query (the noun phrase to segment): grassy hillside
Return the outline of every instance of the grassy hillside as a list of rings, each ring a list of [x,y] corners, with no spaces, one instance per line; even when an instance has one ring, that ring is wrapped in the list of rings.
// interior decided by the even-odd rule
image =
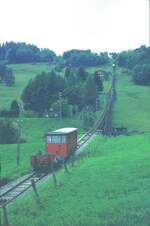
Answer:
[[[0,145],[0,159],[2,166],[2,172],[1,177],[8,177],[12,179],[16,178],[20,175],[24,174],[31,170],[30,161],[30,157],[33,153],[37,153],[40,150],[44,151],[45,147],[44,135],[47,130],[51,131],[52,130],[63,127],[75,127],[79,128],[79,136],[83,131],[82,127],[83,123],[80,118],[68,119],[64,119],[61,121],[53,118],[49,119],[43,118],[27,118],[23,117],[22,128],[22,137],[25,141],[25,143],[21,144],[21,156],[20,154],[21,161],[20,166],[16,168],[16,154],[17,144],[9,145]],[[16,79],[15,87],[7,87],[0,84],[0,109],[8,108],[12,100],[16,99],[20,99],[21,94],[24,88],[30,79],[35,77],[35,76],[43,71],[49,71],[55,66],[51,65],[42,63],[38,64],[24,64],[8,65],[12,69]],[[106,93],[110,86],[110,82],[106,81],[104,84],[104,89]],[[87,69],[92,72],[93,72],[99,68],[94,67],[92,67]],[[105,104],[105,101],[101,102],[101,111]],[[100,112],[97,112],[96,117],[99,118]],[[14,119],[15,123],[17,123],[17,119]],[[105,99],[105,96],[102,98]]]
[[[149,203],[150,203],[149,189],[150,185],[149,153],[150,139],[150,134],[145,135],[137,135],[129,137],[124,136],[113,138],[96,137],[86,149],[89,151],[96,151],[96,156],[86,159],[78,161],[73,168],[70,168],[71,172],[69,175],[65,174],[63,170],[57,174],[57,179],[63,184],[55,191],[52,181],[48,180],[37,187],[41,198],[41,208],[37,207],[34,200],[34,195],[32,191],[9,207],[9,217],[10,223],[14,226],[25,225],[32,226],[105,226],[146,226],[150,225],[149,217],[150,213]]]
[[[16,157],[17,145],[15,144],[6,144],[0,145],[0,159],[2,167],[2,171],[1,176],[4,177],[8,177],[9,179],[13,179],[17,177],[30,171],[31,171],[30,159],[31,155],[38,153],[40,149],[43,153],[45,149],[45,141],[44,136],[45,132],[49,130],[50,131],[63,127],[75,127],[79,128],[79,137],[81,132],[82,133],[83,133],[82,126],[82,122],[79,118],[73,119],[66,119],[59,121],[58,119],[42,118],[24,118],[22,124],[22,138],[27,142],[21,144],[20,161],[20,165],[18,168],[16,165]]]
[[[114,127],[127,127],[129,131],[140,131],[138,132],[150,131],[150,87],[146,86],[142,86],[136,85],[131,81],[131,76],[126,73],[122,73],[122,69],[117,72],[117,86],[116,84],[117,92],[117,100],[115,103],[113,110],[113,123]]]
[[[38,63],[36,64],[17,64],[7,65],[12,69],[14,76],[15,74],[15,79],[16,81],[14,86],[12,87],[7,87],[2,84],[0,84],[0,109],[7,108],[9,107],[12,100],[17,99],[17,100],[21,98],[20,97],[24,88],[27,84],[29,80],[33,78],[38,74],[39,74],[43,71],[49,71],[51,70],[53,66],[48,64],[42,63]]]
[[[33,78],[38,74],[39,74],[43,71],[47,71],[45,72],[51,71],[54,67],[54,65],[51,65],[47,63],[37,63],[33,64],[11,64],[7,66],[12,69],[13,73],[15,76],[15,84],[13,87],[9,87],[5,86],[2,84],[0,84],[0,109],[7,108],[9,108],[11,101],[15,99],[18,100],[20,99],[22,92],[25,87],[29,81],[29,80]],[[101,67],[90,67],[86,70],[92,73],[97,70],[101,68],[105,69],[106,71],[111,70],[109,66],[105,66]],[[105,85],[107,86],[108,84],[106,81]],[[63,72],[64,74],[64,69]]]
[[[150,132],[139,135],[112,137],[104,137],[98,136],[85,148],[85,152],[88,151],[96,154],[92,156],[75,162],[73,167],[69,166],[70,174],[65,174],[63,169],[57,173],[57,178],[61,185],[58,189],[54,188],[52,177],[41,183],[38,187],[41,200],[41,207],[36,205],[33,192],[29,191],[26,195],[16,201],[13,205],[9,206],[8,211],[10,224],[14,226],[86,226],[149,226],[150,222],[149,218],[150,212],[150,197],[149,193],[150,183],[150,172],[149,161],[150,155],[149,151],[150,143]],[[127,127],[129,131],[137,131],[141,132],[150,131],[150,121],[149,114],[150,110],[149,95],[149,88],[145,86],[138,86],[133,84],[130,76],[119,69],[117,75],[117,99],[113,111],[113,125],[117,127]],[[63,120],[63,123],[53,119],[24,119],[23,126],[23,136],[28,142],[22,145],[21,153],[22,159],[22,164],[17,170],[15,166],[15,157],[16,145],[1,145],[0,150],[2,158],[2,162],[6,164],[2,171],[4,176],[17,177],[19,174],[27,172],[30,168],[29,159],[30,154],[44,148],[43,135],[46,130],[71,125],[81,128],[81,122],[78,118],[73,121],[69,120]],[[109,83],[104,87],[108,90]]]

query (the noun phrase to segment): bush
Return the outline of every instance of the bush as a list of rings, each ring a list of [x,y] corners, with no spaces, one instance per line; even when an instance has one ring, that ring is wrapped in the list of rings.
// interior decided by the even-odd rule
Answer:
[[[34,118],[38,117],[38,113],[28,110],[27,109],[24,113],[24,117],[30,118]]]
[[[150,65],[147,63],[148,64],[140,65],[135,66],[135,67],[132,74],[133,80],[136,84],[143,85],[145,85],[150,84]]]
[[[10,109],[6,110],[8,109],[2,109],[0,112],[0,117],[18,117],[19,115],[19,110],[20,112],[19,107],[19,106],[16,100],[14,100],[11,102]]]
[[[5,85],[10,86],[14,85],[15,81],[15,78],[13,74],[11,69],[9,68],[4,64],[0,63],[0,82],[4,83]]]
[[[16,100],[14,100],[11,102],[10,111],[10,116],[13,117],[18,117],[20,112],[19,105]]]
[[[0,144],[12,144],[17,142],[18,134],[18,130],[14,124],[12,123],[13,122],[7,119],[2,119],[4,120],[0,120]]]
[[[6,109],[2,109],[0,112],[0,117],[10,117],[10,111]]]
[[[84,129],[88,129],[94,125],[94,116],[93,112],[84,110],[83,115],[83,127]]]

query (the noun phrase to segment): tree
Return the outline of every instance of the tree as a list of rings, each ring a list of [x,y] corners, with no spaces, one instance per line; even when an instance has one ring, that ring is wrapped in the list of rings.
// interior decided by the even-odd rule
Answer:
[[[57,57],[56,58],[56,54],[52,51],[48,49],[41,49],[40,58],[40,60],[44,62],[48,62],[51,63],[55,61]]]
[[[145,64],[143,65],[136,65],[134,69],[132,74],[133,78],[133,80],[136,84],[143,85],[150,84],[150,66],[149,64]]]
[[[137,84],[144,85],[149,84],[150,82],[150,77],[149,72],[150,74],[150,68],[149,64],[150,60],[150,47],[143,46],[134,50],[132,50],[124,51],[119,54],[118,55],[118,65],[124,67],[128,69],[130,69],[133,81]]]
[[[111,52],[110,55],[111,56],[114,63],[116,63],[118,59],[118,53],[114,52]]]
[[[12,144],[17,142],[18,132],[17,128],[15,126],[10,120],[6,119],[2,120],[0,122],[0,144]]]
[[[10,110],[10,116],[13,117],[18,117],[20,112],[19,105],[17,101],[15,100],[14,99],[11,103]]]
[[[85,81],[88,76],[88,74],[83,67],[79,67],[78,71],[78,75],[81,80]]]
[[[24,103],[25,107],[25,109],[30,110],[37,112],[41,115],[45,112],[48,111],[51,106],[54,102],[58,100],[58,93],[64,89],[64,81],[62,77],[58,75],[53,71],[50,71],[52,72],[46,73],[44,72],[39,75],[35,77],[35,79],[30,81],[24,90],[22,95],[22,99]]]
[[[0,82],[4,83],[8,86],[10,86],[14,85],[15,81],[15,78],[13,74],[11,69],[9,68],[4,64],[0,64]]]
[[[0,60],[4,60],[10,63],[24,63],[31,62],[29,63],[36,62],[54,62],[57,58],[56,54],[52,51],[48,49],[40,49],[36,46],[35,45],[27,44],[24,42],[17,43],[13,42],[7,42],[1,46],[0,44]]]
[[[5,65],[1,63],[0,66],[0,82],[3,82],[6,71],[6,66]]]
[[[94,116],[93,112],[86,108],[83,110],[83,126],[85,129],[89,129],[89,127],[92,127],[94,123]]]
[[[4,83],[8,86],[13,86],[15,82],[15,78],[13,74],[12,75],[12,70],[11,69],[7,69],[4,77]]]
[[[95,110],[96,104],[96,100],[98,93],[97,87],[93,78],[91,77],[93,76],[89,76],[86,82],[85,87],[85,94],[84,92],[85,97],[84,95],[85,100],[85,104],[88,106],[93,106]]]
[[[10,111],[6,109],[2,109],[1,111],[0,109],[0,117],[10,117]]]
[[[68,79],[70,75],[71,71],[71,68],[70,67],[66,67],[65,72],[65,78]]]
[[[105,64],[109,63],[109,60],[108,53],[104,53],[96,54],[98,53],[93,53],[89,50],[82,50],[74,49],[63,53],[63,59],[65,60],[66,64],[66,66],[96,66]]]
[[[150,57],[150,47],[147,47],[143,45],[142,47],[141,45],[141,47],[134,50],[132,50],[124,51],[119,54],[118,55],[118,65],[122,67],[125,67],[129,69],[134,69],[132,68],[136,66],[134,65],[146,64],[144,63],[149,63]]]
[[[70,87],[70,89],[67,89],[67,93],[68,92],[66,96],[67,96],[68,102],[71,105],[75,105],[79,107],[79,109],[80,111],[85,104],[84,101],[84,86],[81,84],[79,84],[73,87]]]
[[[94,80],[97,87],[98,91],[103,91],[103,83],[102,78],[99,71],[97,72],[95,72],[94,75]]]

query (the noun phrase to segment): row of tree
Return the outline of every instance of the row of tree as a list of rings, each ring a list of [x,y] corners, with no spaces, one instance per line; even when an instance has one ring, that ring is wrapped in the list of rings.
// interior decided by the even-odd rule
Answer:
[[[63,56],[56,56],[56,55],[52,50],[46,49],[41,49],[34,45],[24,43],[24,42],[17,43],[13,42],[7,42],[1,45],[0,46],[0,61],[5,61],[9,63],[25,63],[44,62],[55,63],[59,65],[59,67],[74,66],[97,66],[109,63],[109,57],[107,52],[96,54],[98,53],[93,53],[89,50],[76,50],[76,49],[64,52]]]
[[[47,62],[52,63],[56,60],[57,56],[56,55],[52,50],[46,49],[41,49],[34,45],[23,43],[7,42],[4,44],[0,45],[0,61],[5,61],[9,63],[24,63],[43,62]]]
[[[63,53],[63,58],[65,61],[65,65],[68,66],[98,66],[106,64],[108,64],[110,61],[109,57],[107,52],[96,54],[98,53],[92,53],[91,50],[75,50],[75,49]]]
[[[132,50],[124,51],[117,55],[119,56],[117,58],[118,62],[118,66],[125,67],[129,69],[131,69],[136,65],[144,64],[149,63],[150,55],[150,47],[147,47],[143,45],[142,47],[141,45],[141,47],[134,50]]]
[[[119,54],[114,54],[112,55],[117,62],[118,62],[118,66],[124,67],[130,70],[131,70],[131,72],[133,80],[136,84],[145,85],[150,84],[150,47],[142,46],[141,47],[134,50],[132,50],[124,51]]]
[[[90,74],[81,67],[79,68],[75,68],[67,67],[65,71],[64,77],[61,76],[54,71],[47,73],[44,72],[37,76],[32,80],[30,81],[24,90],[22,95],[22,99],[26,110],[31,110],[37,112],[41,115],[44,113],[49,111],[49,109],[54,109],[59,108],[60,104],[69,108],[73,107],[73,112],[80,111],[84,108],[88,106],[95,110],[96,106],[96,99],[97,101],[99,91],[102,91],[103,87],[101,77],[95,72],[94,76]],[[62,113],[65,117],[68,111],[64,109]]]
[[[10,86],[14,85],[15,81],[15,78],[13,74],[11,69],[6,66],[6,65],[1,63],[0,66],[0,83],[4,83],[5,85]]]

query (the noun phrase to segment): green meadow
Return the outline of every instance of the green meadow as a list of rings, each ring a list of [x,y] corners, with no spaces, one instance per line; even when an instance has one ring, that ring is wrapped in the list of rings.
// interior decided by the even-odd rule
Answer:
[[[122,136],[111,138],[97,136],[85,149],[85,151],[95,152],[95,156],[87,158],[77,161],[73,167],[69,166],[70,173],[66,174],[63,169],[56,174],[58,182],[62,185],[55,190],[52,179],[50,177],[37,187],[41,200],[41,206],[39,207],[35,202],[33,191],[28,192],[23,198],[19,199],[12,205],[8,208],[9,220],[12,226],[18,226],[20,225],[25,226],[81,226],[146,226],[150,225],[150,218],[149,220],[150,210],[149,206],[150,200],[149,192],[150,182],[149,154],[150,138],[150,134],[145,135]]]
[[[16,159],[17,145],[15,144],[6,144],[0,145],[0,157],[2,170],[1,175],[2,177],[6,177],[10,179],[13,179],[22,175],[26,174],[26,173],[31,171],[30,159],[31,155],[36,154],[41,150],[44,154],[45,146],[45,141],[44,136],[47,131],[51,131],[62,127],[74,127],[79,128],[79,136],[84,132],[82,128],[82,122],[79,118],[73,119],[64,119],[59,121],[59,119],[47,118],[24,118],[22,124],[22,137],[25,141],[25,143],[22,143],[20,147],[20,164],[17,168]]]
[[[143,132],[150,132],[150,87],[148,86],[142,86],[136,85],[132,82],[131,77],[128,73],[122,73],[121,74],[122,70],[118,70],[117,75],[117,82],[116,86],[117,92],[117,99],[114,105],[113,112],[113,123],[114,127],[128,127],[126,128],[130,131]]]
[[[84,152],[91,152],[91,156],[75,161],[74,166],[68,165],[70,173],[66,174],[64,168],[55,173],[60,186],[56,189],[50,176],[37,186],[40,197],[41,205],[36,204],[34,195],[32,189],[22,197],[18,199],[11,205],[7,208],[10,225],[17,226],[92,226],[150,226],[150,169],[149,165],[150,153],[150,116],[149,118],[150,108],[149,97],[150,91],[149,87],[134,85],[129,74],[122,72],[122,68],[117,70],[117,98],[113,108],[112,122],[113,127],[127,127],[131,135],[114,137],[103,137],[98,135],[85,147]],[[22,124],[22,137],[27,142],[21,145],[21,164],[17,169],[16,164],[16,145],[0,145],[0,151],[2,163],[2,175],[6,177],[15,178],[30,171],[31,167],[29,161],[31,153],[36,153],[40,150],[44,150],[44,133],[48,130],[58,129],[59,127],[72,126],[79,128],[79,137],[84,132],[82,128],[82,122],[80,118],[72,119],[66,119],[58,122],[58,119],[36,118],[24,118]],[[105,83],[105,92],[109,89],[110,83]],[[92,72],[95,68],[87,68]],[[20,93],[23,87],[24,81],[20,90]]]
[[[20,159],[20,164],[17,168],[16,162],[16,158],[17,144],[12,144],[0,145],[0,158],[2,169],[1,176],[9,178],[11,180],[27,173],[31,171],[30,158],[32,154],[36,154],[40,150],[44,152],[45,148],[45,144],[44,135],[47,130],[51,131],[63,127],[77,127],[79,130],[79,137],[84,132],[83,127],[83,120],[79,117],[60,120],[56,118],[27,118],[23,116],[21,124],[21,138],[26,142],[21,144]],[[24,64],[8,65],[12,69],[16,79],[16,84],[12,87],[7,87],[1,84],[0,85],[0,109],[9,108],[11,101],[15,99],[19,100],[21,96],[22,92],[24,88],[27,84],[29,80],[33,78],[38,74],[39,74],[43,71],[49,71],[53,69],[54,65],[47,64],[41,63],[34,64]],[[104,81],[104,89],[106,93],[110,86],[110,81]],[[105,95],[103,95],[103,99],[101,103],[101,111],[102,111],[105,104]],[[91,71],[92,74],[97,69],[96,67],[92,67],[87,69]],[[96,112],[96,118],[95,120],[99,119],[100,112]],[[17,119],[14,119],[14,122],[17,126]]]
[[[0,84],[0,109],[7,108],[11,107],[10,106],[11,101],[12,101],[15,99],[19,100],[23,90],[29,81],[29,80],[33,78],[38,74],[39,74],[43,71],[50,71],[53,67],[53,65],[42,63],[37,63],[35,64],[16,64],[8,65],[12,70],[15,76],[15,85],[12,87],[7,87],[2,84]]]
[[[44,71],[48,72],[52,70],[54,67],[55,66],[47,63],[37,63],[33,64],[11,64],[7,66],[12,69],[13,73],[15,76],[15,85],[12,87],[7,87],[2,84],[0,84],[0,110],[4,108],[8,108],[10,107],[10,103],[15,99],[19,101],[23,90],[28,83],[30,79],[32,79],[38,74],[39,74]],[[111,70],[109,66],[106,66],[102,67],[88,67],[87,70],[88,72],[93,73],[101,68],[107,70],[105,71]],[[105,82],[104,84],[106,88],[107,87],[109,86],[109,82]],[[61,72],[64,73],[64,72],[65,71]]]

